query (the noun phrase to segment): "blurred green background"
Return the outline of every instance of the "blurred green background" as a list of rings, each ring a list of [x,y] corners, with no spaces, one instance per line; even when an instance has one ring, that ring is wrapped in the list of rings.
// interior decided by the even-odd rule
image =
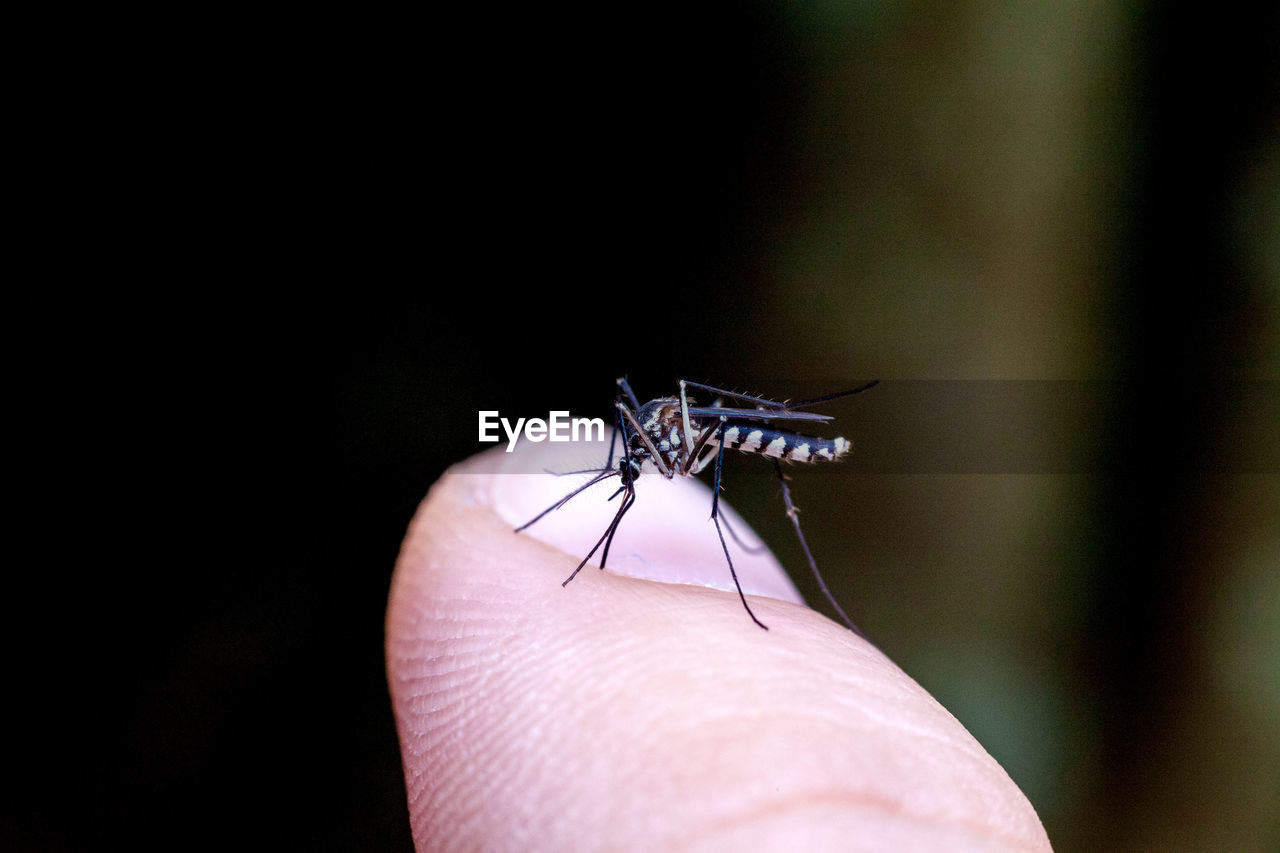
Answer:
[[[871,639],[959,718],[1027,793],[1058,850],[1280,850],[1280,823],[1280,64],[1275,11],[1112,3],[762,3],[660,9],[546,8],[451,10],[403,20],[310,17],[240,22],[160,110],[173,149],[158,172],[150,250],[177,259],[161,273],[181,283],[162,342],[138,357],[147,366],[193,349],[203,363],[164,383],[151,441],[195,423],[211,433],[168,454],[178,479],[147,527],[179,538],[161,566],[138,569],[83,657],[75,695],[110,696],[96,741],[66,763],[42,762],[15,808],[14,849],[102,849],[118,837],[224,849],[249,835],[270,849],[410,849],[411,843],[382,660],[384,598],[401,537],[418,501],[447,467],[475,452],[478,409],[532,418],[553,409],[607,418],[616,376],[627,374],[642,398],[671,394],[679,377],[778,398],[818,395],[878,377],[881,387],[827,408],[855,451],[838,469],[791,472],[810,543],[838,598]],[[757,528],[820,610],[766,465],[730,458],[725,495]],[[71,823],[39,792],[64,790],[63,767],[73,767],[88,802]],[[228,476],[232,498],[192,512]],[[189,410],[171,405],[172,389],[194,389]],[[121,580],[105,573],[93,583],[118,596]]]

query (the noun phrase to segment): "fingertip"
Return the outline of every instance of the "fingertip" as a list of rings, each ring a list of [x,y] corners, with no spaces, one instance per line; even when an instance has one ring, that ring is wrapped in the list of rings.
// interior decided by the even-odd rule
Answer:
[[[393,582],[387,625],[388,673],[402,747],[413,830],[419,848],[498,848],[524,838],[526,849],[662,849],[670,847],[729,849],[742,839],[756,839],[755,849],[794,849],[808,840],[819,847],[879,839],[919,849],[1049,849],[1034,811],[1004,772],[949,713],[880,652],[855,635],[804,607],[759,597],[751,601],[769,632],[753,626],[733,594],[698,586],[648,582],[592,570],[564,589],[560,583],[584,553],[514,532],[510,515],[532,505],[531,516],[562,495],[563,479],[492,470],[492,460],[480,458],[454,469],[433,487],[409,530]],[[673,526],[664,520],[633,546],[644,550]]]

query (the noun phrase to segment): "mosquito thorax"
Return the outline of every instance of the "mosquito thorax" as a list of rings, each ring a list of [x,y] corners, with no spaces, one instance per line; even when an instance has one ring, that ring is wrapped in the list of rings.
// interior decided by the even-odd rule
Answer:
[[[616,468],[624,486],[630,485],[640,476],[642,460],[638,457],[634,455],[629,456],[624,455],[618,459]]]
[[[684,433],[685,428],[680,399],[675,396],[651,400],[640,408],[636,419],[670,470],[681,469],[688,454]],[[689,425],[695,441],[700,437],[703,428],[700,419],[690,418]],[[632,435],[633,446],[644,447],[638,436]],[[690,403],[694,402],[693,398],[688,398]]]

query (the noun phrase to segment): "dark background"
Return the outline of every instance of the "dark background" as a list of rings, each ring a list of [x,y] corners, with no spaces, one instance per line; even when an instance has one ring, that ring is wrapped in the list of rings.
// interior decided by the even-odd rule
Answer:
[[[1280,683],[1276,439],[1280,369],[1280,160],[1275,13],[964,4],[839,6],[760,3],[669,12],[488,13],[468,19],[231,21],[225,39],[176,40],[109,63],[108,83],[87,74],[78,91],[99,148],[67,165],[97,236],[62,248],[127,282],[67,307],[97,330],[67,376],[76,395],[74,487],[56,487],[38,603],[46,628],[14,645],[17,676],[41,685],[11,731],[24,762],[4,823],[5,850],[82,850],[133,847],[410,850],[411,841],[382,657],[382,614],[399,541],[417,503],[446,467],[476,451],[476,410],[535,417],[553,409],[606,418],[615,377],[626,372],[642,398],[671,393],[678,377],[793,399],[880,377],[881,388],[831,407],[856,456],[841,471],[795,479],[813,549],[845,607],[881,648],[959,717],[1026,791],[1058,849],[1276,849]],[[727,471],[728,494],[789,567],[799,565],[771,481],[744,458]],[[992,415],[1013,398],[1018,416]]]

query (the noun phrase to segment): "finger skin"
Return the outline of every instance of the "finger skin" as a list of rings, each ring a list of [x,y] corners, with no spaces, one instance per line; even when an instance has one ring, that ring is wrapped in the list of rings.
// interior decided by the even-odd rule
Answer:
[[[881,850],[889,848],[968,850],[1049,850],[1049,843],[1035,812],[1006,774],[952,716],[874,647],[814,611],[784,600],[752,595],[752,608],[771,629],[763,632],[747,618],[734,592],[620,576],[588,566],[566,589],[560,583],[582,557],[520,533],[493,508],[508,483],[496,475],[449,472],[433,487],[410,528],[393,579],[387,622],[388,675],[401,743],[413,833],[418,850]],[[636,518],[638,541],[657,541],[686,522],[714,538],[706,518],[685,516],[661,522]],[[662,481],[667,489],[706,489],[697,483]],[[546,488],[526,475],[529,489]]]

